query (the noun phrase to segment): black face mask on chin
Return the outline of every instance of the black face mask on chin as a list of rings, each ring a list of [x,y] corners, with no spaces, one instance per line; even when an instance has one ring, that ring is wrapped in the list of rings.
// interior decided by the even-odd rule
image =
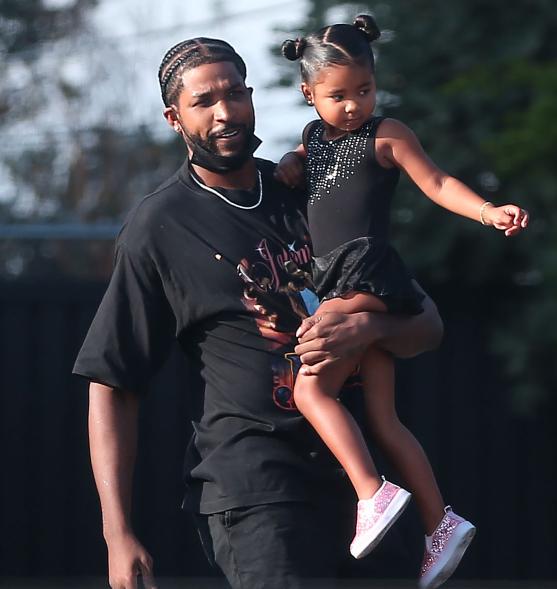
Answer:
[[[251,137],[240,153],[230,156],[223,156],[216,153],[207,148],[204,142],[200,141],[197,137],[189,135],[183,130],[183,134],[192,153],[190,158],[190,162],[203,168],[215,173],[225,173],[235,171],[242,167],[254,153],[261,143],[261,140],[252,133]]]

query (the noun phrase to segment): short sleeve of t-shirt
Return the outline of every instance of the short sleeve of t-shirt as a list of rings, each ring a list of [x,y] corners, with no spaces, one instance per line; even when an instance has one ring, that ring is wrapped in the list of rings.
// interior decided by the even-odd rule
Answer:
[[[147,255],[130,251],[125,243],[118,243],[116,252],[114,269],[110,282],[77,358],[73,372],[94,381],[113,387],[141,393],[145,390],[151,377],[163,363],[175,338],[175,324],[174,317],[164,294],[161,278],[152,260]]]

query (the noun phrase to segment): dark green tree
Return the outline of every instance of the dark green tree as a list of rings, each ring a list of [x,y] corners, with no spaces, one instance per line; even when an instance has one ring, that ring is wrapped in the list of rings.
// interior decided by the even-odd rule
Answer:
[[[345,23],[361,11],[373,14],[384,34],[377,46],[378,111],[406,122],[416,133],[427,151],[438,164],[495,203],[515,202],[530,210],[533,222],[526,233],[508,241],[499,233],[454,216],[434,206],[406,181],[401,184],[393,213],[393,234],[401,252],[432,292],[450,300],[448,307],[464,306],[484,318],[492,349],[498,354],[512,386],[517,407],[524,410],[532,409],[557,386],[557,376],[551,360],[557,350],[557,313],[557,234],[555,230],[557,182],[553,164],[557,147],[557,13],[551,0],[484,1],[476,0],[396,0],[361,3],[313,0],[300,34],[329,24],[330,9],[346,12]],[[298,69],[282,59],[280,84],[298,84]]]

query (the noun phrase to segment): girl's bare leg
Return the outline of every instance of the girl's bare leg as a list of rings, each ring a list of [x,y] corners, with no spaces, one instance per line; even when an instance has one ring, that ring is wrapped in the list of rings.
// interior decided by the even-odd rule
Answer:
[[[362,377],[367,418],[374,439],[398,472],[416,499],[426,532],[430,536],[444,515],[444,502],[428,459],[421,445],[411,432],[399,421],[395,406],[395,385],[394,362],[391,355],[377,348],[369,347],[360,361],[360,373]],[[317,395],[308,408],[302,399],[302,413],[309,412],[312,416],[306,416],[344,467],[357,492],[360,499],[369,497],[370,481],[375,481],[375,489],[380,484],[373,462],[357,425],[346,410],[335,400],[336,406],[342,407],[349,417],[343,417],[341,411],[331,413],[338,413],[338,419],[331,419],[326,404],[321,404],[322,387],[327,390],[330,400],[334,397],[350,373],[349,369],[339,372],[336,365],[326,373],[323,386],[316,376],[301,377],[315,380],[308,382],[314,389],[309,395]],[[350,313],[365,311],[384,312],[387,308],[378,298],[366,293],[355,293],[348,298],[333,299],[322,304],[319,311],[336,311]],[[350,428],[344,429],[338,426],[342,420],[352,420]],[[305,381],[301,379],[300,385],[306,387]],[[362,489],[362,496],[357,489]]]
[[[311,424],[345,470],[353,485],[359,499],[367,499],[373,496],[382,484],[360,429],[351,414],[337,399],[337,395],[345,381],[355,369],[356,363],[339,361],[318,375],[306,375],[298,374],[295,385],[294,398],[297,407]]]
[[[394,392],[395,378],[393,357],[378,348],[370,348],[366,353],[360,367],[360,372],[363,380],[367,420],[373,438],[400,475],[415,498],[426,532],[429,536],[434,531],[444,515],[444,502],[428,459],[420,443],[414,436],[400,421],[396,412]]]
[[[361,431],[351,414],[336,398],[343,384],[357,366],[359,359],[355,357],[353,361],[339,361],[316,376],[298,374],[294,391],[294,399],[297,406],[344,468],[354,487],[359,499],[367,499],[373,496],[382,483]],[[371,296],[356,293],[349,298],[339,298],[328,300],[321,304],[317,312],[340,312],[349,313],[357,311],[356,307],[366,301],[368,306],[365,310],[369,310],[370,303],[367,299],[381,303]]]

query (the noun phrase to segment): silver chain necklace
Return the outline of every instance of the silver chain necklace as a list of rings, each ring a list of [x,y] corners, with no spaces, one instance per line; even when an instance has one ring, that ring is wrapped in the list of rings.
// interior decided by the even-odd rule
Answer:
[[[225,202],[231,206],[241,209],[246,210],[251,210],[257,208],[261,204],[262,200],[262,182],[261,173],[259,169],[257,169],[257,176],[259,187],[259,194],[257,202],[253,205],[245,206],[235,203],[227,198],[222,194],[216,190],[201,183],[195,176],[191,171],[190,176],[198,186],[204,190],[209,192],[219,197]]]

